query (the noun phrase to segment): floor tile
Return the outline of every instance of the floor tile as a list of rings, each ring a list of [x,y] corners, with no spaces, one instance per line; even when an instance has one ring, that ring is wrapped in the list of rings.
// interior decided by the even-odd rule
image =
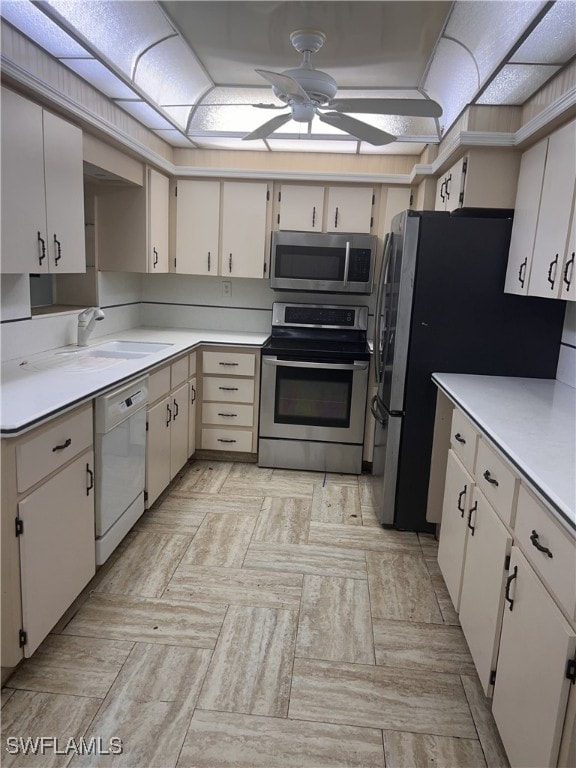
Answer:
[[[299,544],[308,542],[308,534],[310,525],[311,503],[310,499],[277,497],[265,499],[254,532],[253,541],[280,544]]]
[[[384,744],[386,760],[386,765],[392,768],[487,768],[480,743],[476,740],[394,731],[384,731]]]
[[[461,628],[439,624],[422,624],[414,622],[391,621],[373,618],[374,642],[377,664],[395,667],[461,674],[475,674],[475,668]]]
[[[311,473],[293,472],[289,470],[274,470],[251,464],[238,465],[234,466],[222,488],[222,492],[240,497],[245,496],[282,497],[311,498],[317,477],[317,473]]]
[[[290,544],[278,545],[252,543],[248,549],[244,562],[244,567],[285,572],[366,579],[366,565],[364,552],[360,550],[307,545],[294,545]]]
[[[476,738],[476,732],[459,676],[436,673],[422,675],[421,671],[355,664],[348,664],[295,658],[289,713],[289,718],[425,733],[463,738]]]
[[[163,510],[186,511],[200,515],[204,518],[207,513],[231,513],[258,516],[265,496],[236,496],[217,493],[212,494],[187,492],[181,495],[178,490],[173,490],[158,508]]]
[[[2,710],[2,766],[6,768],[14,766],[29,768],[36,766],[43,768],[54,768],[58,766],[66,766],[70,760],[70,754],[57,754],[57,750],[64,751],[70,739],[74,739],[77,743],[84,734],[96,712],[102,703],[102,699],[31,691],[17,690]],[[44,754],[30,755],[8,753],[5,748],[7,738],[23,739],[44,737],[53,737],[55,741],[45,745]]]
[[[50,634],[33,655],[22,663],[10,680],[10,685],[15,688],[63,694],[79,695],[103,698],[111,687],[133,647],[133,642]]]
[[[8,688],[6,687],[1,689],[1,707],[5,707],[4,706],[12,696],[13,695],[15,691],[13,688]]]
[[[445,624],[460,626],[459,616],[455,610],[437,561],[436,557],[430,558],[426,557],[425,561],[441,612]]]
[[[211,651],[162,645],[145,645],[137,644],[92,724],[87,736],[99,736],[106,741],[114,736],[122,740],[122,755],[113,755],[98,759],[98,766],[150,766],[168,768],[175,766],[211,656]],[[72,767],[95,764],[93,758],[74,759]]]
[[[369,506],[361,505],[362,526],[382,528],[381,524],[377,517],[374,509]]]
[[[182,564],[204,566],[240,567],[244,559],[257,519],[251,515],[238,515],[231,513],[209,513],[195,535],[182,559]]]
[[[179,768],[248,768],[384,768],[381,731],[374,729],[298,721],[287,719],[230,713],[196,711],[190,725],[178,764]]]
[[[462,675],[461,679],[482,747],[488,768],[509,768],[509,763],[502,742],[491,712],[489,703],[485,696],[477,676],[473,675]]]
[[[181,645],[204,648],[214,648],[226,611],[224,606],[204,603],[193,604],[161,599],[134,597],[115,595],[94,594],[79,610],[63,631],[64,634],[176,645]]]
[[[272,476],[274,480],[284,479],[303,483],[312,483],[315,485],[326,485],[330,484],[358,486],[358,481],[357,476],[352,474],[316,472],[304,470],[296,470],[274,469]]]
[[[438,540],[431,534],[419,533],[417,534],[424,558],[437,558],[438,550]]]
[[[217,568],[180,564],[166,589],[164,595],[167,599],[227,604],[295,609],[299,609],[303,578],[301,574],[256,570],[245,568]]]
[[[329,484],[324,486],[320,485],[315,486],[313,495],[311,519],[318,522],[360,525],[362,521],[359,495],[357,485],[341,485]]]
[[[411,621],[444,623],[442,617],[424,560],[420,555],[388,553],[367,551],[366,556],[372,615],[376,618],[393,619]]]
[[[121,558],[116,561],[94,591],[98,593],[133,595],[148,597],[160,597],[193,538],[187,536],[141,531],[125,550]]]
[[[305,576],[299,620],[296,650],[296,656],[328,660],[369,664],[374,664],[374,651],[370,613],[370,606],[367,582],[359,579],[340,578],[321,576]]]
[[[218,493],[221,489],[225,481],[233,466],[232,462],[208,461],[196,461],[188,467],[179,480],[177,480],[172,489],[182,493],[189,491],[196,493]]]
[[[267,608],[230,606],[206,676],[198,707],[204,709],[283,717],[287,715],[297,623],[297,612]]]
[[[358,475],[358,485],[361,505],[368,507],[374,510],[375,499],[373,490],[375,481],[374,477],[370,474],[366,474]]]
[[[206,511],[202,512],[184,508],[168,507],[163,504],[161,506],[155,507],[146,511],[139,520],[134,527],[134,531],[141,531],[178,534],[193,537],[206,514]],[[190,500],[187,499],[177,499],[185,504]]]
[[[311,521],[308,542],[313,545],[322,545],[326,546],[389,552],[415,554],[420,554],[420,547],[416,534],[389,530],[381,528],[373,528],[360,526]]]

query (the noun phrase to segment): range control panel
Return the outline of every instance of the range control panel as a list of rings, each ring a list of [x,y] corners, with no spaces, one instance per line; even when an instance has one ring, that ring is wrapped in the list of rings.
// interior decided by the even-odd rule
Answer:
[[[298,304],[274,303],[272,325],[277,327],[282,326],[327,328],[338,329],[367,330],[367,307],[326,305]]]

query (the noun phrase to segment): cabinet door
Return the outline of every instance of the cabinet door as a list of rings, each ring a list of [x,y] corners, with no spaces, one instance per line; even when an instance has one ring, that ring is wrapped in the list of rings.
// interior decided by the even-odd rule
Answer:
[[[532,295],[555,298],[557,297],[562,275],[562,265],[566,248],[576,177],[574,158],[576,143],[576,120],[550,136],[548,142],[548,150],[544,175],[529,283],[528,294]]]
[[[188,398],[188,457],[191,457],[194,453],[196,449],[196,423],[197,401],[197,388],[196,377],[190,379],[189,383]]]
[[[327,217],[326,232],[370,233],[372,221],[372,211],[373,189],[369,187],[329,187],[327,201]]]
[[[172,413],[171,398],[167,397],[148,410],[147,418],[148,422],[146,453],[146,477],[147,507],[151,506],[170,481],[170,440]]]
[[[495,669],[499,642],[504,600],[505,562],[512,545],[512,537],[478,488],[475,488],[472,497],[470,531],[467,544],[460,601],[460,622],[469,646],[484,691],[487,696],[493,686],[490,682],[491,671]]]
[[[282,230],[307,231],[322,231],[324,196],[324,187],[316,186],[282,185],[280,189],[280,210],[278,224],[278,228]]]
[[[43,146],[42,108],[6,89],[2,88],[1,128],[2,141],[1,164],[1,264],[3,273],[39,273],[48,271]]]
[[[218,275],[218,256],[220,213],[220,181],[190,181],[178,181],[178,191],[176,201],[176,272],[187,274]]]
[[[571,222],[569,230],[569,238],[564,260],[562,267],[561,282],[559,288],[559,298],[574,301],[576,300],[576,269],[575,262],[576,240],[576,191],[572,207],[572,211]]]
[[[47,634],[95,573],[94,502],[93,485],[94,454],[90,451],[81,455],[71,464],[40,487],[18,504],[18,513],[23,525],[23,532],[20,537],[21,579],[23,618],[23,627],[27,634],[27,643],[24,648],[25,657],[31,656]]]
[[[447,175],[446,174],[439,178],[438,179],[436,189],[435,207],[434,210],[439,211],[446,211],[446,200],[447,200],[445,191],[447,179]]]
[[[515,546],[512,550],[507,589],[510,600],[505,605],[492,711],[511,765],[547,767],[556,766],[570,683],[566,677],[567,661],[575,655],[576,636],[523,556]]]
[[[188,383],[185,383],[174,392],[171,399],[171,407],[172,419],[170,431],[170,481],[187,461],[188,457],[189,404],[189,388]]]
[[[445,207],[445,211],[452,211],[462,206],[462,197],[464,192],[465,170],[466,157],[463,157],[450,168],[446,176],[445,193],[446,200]]]
[[[169,179],[165,176],[152,169],[147,169],[148,191],[148,225],[149,239],[148,246],[149,272],[168,272],[169,266]]]
[[[518,184],[507,269],[505,285],[505,292],[523,295],[527,293],[538,215],[547,148],[547,139],[537,144],[522,155]]]
[[[49,272],[73,273],[86,272],[83,179],[83,143],[81,130],[56,116],[43,111],[46,205],[49,264]]]
[[[264,183],[223,182],[223,193],[221,255],[221,276],[263,278],[266,252],[266,234],[268,185]]]
[[[463,568],[466,550],[467,534],[467,519],[473,486],[473,479],[456,457],[451,449],[448,454],[446,477],[438,553],[438,562],[455,609],[459,610]]]

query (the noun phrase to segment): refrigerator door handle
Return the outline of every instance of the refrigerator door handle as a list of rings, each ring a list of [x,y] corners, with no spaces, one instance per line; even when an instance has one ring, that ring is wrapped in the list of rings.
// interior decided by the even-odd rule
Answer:
[[[380,347],[382,327],[382,321],[384,309],[383,302],[384,292],[392,249],[393,233],[387,233],[385,239],[382,265],[378,285],[375,314],[373,346],[375,378],[377,384],[381,383],[383,377],[382,364],[382,356]]]
[[[384,425],[385,423],[378,409],[378,396],[374,395],[370,402],[370,409],[373,416],[380,424]]]

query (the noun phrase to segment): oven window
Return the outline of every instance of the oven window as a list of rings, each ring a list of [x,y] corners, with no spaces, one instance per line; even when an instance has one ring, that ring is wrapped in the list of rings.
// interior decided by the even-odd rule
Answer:
[[[344,279],[345,256],[345,248],[296,246],[280,245],[276,248],[275,273],[275,278],[305,279],[331,281],[340,281]]]
[[[353,371],[290,368],[279,366],[276,373],[275,411],[274,418],[275,423],[346,428],[350,427],[350,418]]]

